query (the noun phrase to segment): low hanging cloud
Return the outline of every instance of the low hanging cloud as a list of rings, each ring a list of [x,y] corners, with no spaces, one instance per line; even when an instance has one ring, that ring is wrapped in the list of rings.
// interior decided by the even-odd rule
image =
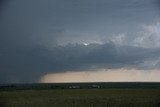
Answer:
[[[112,38],[108,38],[108,41],[99,43],[85,43],[81,42],[75,43],[71,43],[60,45],[56,45],[49,48],[45,45],[33,45],[33,47],[28,46],[16,45],[16,43],[11,46],[5,46],[4,51],[1,47],[0,59],[1,59],[0,63],[1,65],[0,70],[4,72],[0,72],[0,83],[11,82],[28,82],[39,81],[39,79],[45,75],[56,73],[62,73],[70,71],[73,72],[84,72],[82,71],[93,72],[97,71],[100,69],[121,69],[126,68],[130,73],[130,69],[141,70],[145,71],[150,70],[158,70],[160,66],[160,54],[159,35],[160,34],[159,29],[159,23],[154,24],[156,25],[151,25],[143,27],[143,30],[136,33],[135,32],[136,36],[130,40],[127,38],[130,37],[125,34],[120,34],[116,36],[112,36]]]
[[[40,78],[45,80],[42,82],[49,81],[44,79],[46,79],[46,75],[54,73],[64,73],[69,71],[74,72],[81,72],[85,71],[90,72],[95,72],[101,69],[115,69],[122,69],[124,68],[131,72],[133,71],[129,69],[141,70],[138,72],[150,70],[154,71],[159,69],[160,63],[160,53],[159,36],[159,23],[154,24],[156,25],[151,25],[143,27],[143,30],[138,32],[135,37],[129,40],[127,34],[120,34],[116,36],[112,36],[112,38],[108,38],[108,41],[99,43],[89,43],[87,44],[80,41],[79,43],[71,43],[60,45],[56,45],[51,48],[48,48],[47,45],[33,45],[33,47],[27,46],[23,46],[14,44],[14,45],[7,47],[10,49],[2,50],[0,54],[1,62],[0,60],[1,65],[0,70],[1,68],[0,77],[0,83],[11,82],[28,82],[39,81]],[[130,74],[125,74],[128,75]]]
[[[148,49],[140,47],[128,46],[118,46],[113,43],[108,43],[104,44],[91,44],[87,45],[81,44],[69,44],[65,46],[59,46],[55,47],[51,50],[47,50],[46,48],[38,47],[31,49],[30,47],[29,50],[25,49],[19,50],[21,49],[16,49],[16,50],[4,55],[2,53],[1,58],[1,64],[2,64],[6,65],[1,67],[1,71],[2,70],[6,72],[1,72],[2,78],[1,76],[1,81],[3,80],[8,81],[6,80],[16,81],[20,81],[18,80],[26,77],[26,79],[24,80],[31,81],[37,81],[42,76],[49,73],[72,71],[76,72],[77,71],[95,71],[99,69],[117,69],[124,68],[124,67],[128,69],[140,69],[144,70],[149,69],[158,69],[160,62],[156,59],[160,58],[160,49],[158,48]],[[156,64],[151,64],[149,63],[154,63],[156,60]],[[11,79],[10,74],[12,74],[12,78]]]

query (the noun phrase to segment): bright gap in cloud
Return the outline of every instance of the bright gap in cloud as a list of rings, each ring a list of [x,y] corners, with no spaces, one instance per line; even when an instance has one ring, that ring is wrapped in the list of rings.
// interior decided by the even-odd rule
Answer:
[[[85,45],[86,46],[90,44],[88,43],[83,43],[83,45]]]
[[[53,83],[70,82],[139,82],[160,82],[160,72],[157,70],[140,70],[130,69],[130,70],[122,68],[123,69],[112,69],[106,70],[102,69],[97,71],[83,71],[75,72],[71,71],[62,73],[53,73],[47,74],[42,77],[39,82],[42,83]]]

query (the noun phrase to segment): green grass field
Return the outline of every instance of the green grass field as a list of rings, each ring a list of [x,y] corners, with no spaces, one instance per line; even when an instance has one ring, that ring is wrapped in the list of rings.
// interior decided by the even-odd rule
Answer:
[[[160,107],[160,89],[56,89],[52,90],[22,90],[4,91],[0,91],[0,107],[50,107]]]

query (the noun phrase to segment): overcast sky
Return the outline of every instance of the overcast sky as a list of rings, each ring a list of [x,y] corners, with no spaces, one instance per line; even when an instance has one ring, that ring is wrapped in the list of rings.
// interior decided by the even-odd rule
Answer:
[[[100,81],[98,80],[94,80],[94,76],[105,74],[104,78],[108,78],[110,74],[106,71],[114,72],[114,75],[119,75],[121,71],[127,72],[126,82],[129,75],[135,75],[139,72],[143,72],[141,76],[137,80],[143,81],[142,77],[146,76],[145,72],[151,72],[160,76],[159,74],[160,66],[160,4],[159,0],[1,0],[0,3],[0,83],[12,83],[35,82],[46,82],[46,76],[51,75],[47,78],[55,78],[56,73],[56,78],[65,77],[60,74],[67,75],[68,72],[74,73],[67,77],[68,78],[74,77],[78,79],[77,75],[86,75],[84,80],[81,81]],[[83,72],[88,72],[93,77],[88,76]],[[152,74],[152,78],[148,79],[149,82],[154,77]],[[54,80],[49,82],[58,82]],[[107,81],[107,79],[103,79],[102,81]],[[132,79],[136,81],[136,77]],[[125,78],[124,74],[122,77]],[[113,78],[109,80],[114,80]]]

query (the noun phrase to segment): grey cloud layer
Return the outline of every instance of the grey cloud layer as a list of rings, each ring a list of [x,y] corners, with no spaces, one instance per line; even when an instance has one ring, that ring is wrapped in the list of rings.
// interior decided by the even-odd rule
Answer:
[[[109,69],[120,68],[127,67],[125,68],[143,69],[147,69],[151,68],[148,66],[146,67],[144,63],[149,60],[149,61],[153,60],[153,61],[160,57],[160,49],[148,49],[130,46],[116,46],[115,44],[111,43],[107,43],[102,45],[96,44],[91,44],[86,46],[82,44],[73,45],[71,44],[64,46],[58,46],[54,48],[52,49],[54,50],[46,50],[48,49],[41,47],[20,49],[14,49],[14,51],[9,51],[5,53],[0,55],[1,61],[0,60],[1,68],[1,77],[2,75],[1,80],[2,83],[2,80],[8,81],[6,80],[12,80],[9,82],[15,82],[20,80],[29,81],[35,81],[39,79],[39,77],[47,73],[57,72],[74,71],[92,70],[103,69]],[[158,68],[159,63],[157,62],[158,65],[155,65],[152,69]],[[13,74],[11,79],[9,74]]]
[[[96,41],[97,37],[92,34],[97,34],[99,38],[103,38],[110,35],[120,33],[131,33],[127,36],[133,35],[139,29],[138,25],[149,24],[157,20],[159,16],[159,9],[158,0],[134,0],[130,1],[126,0],[121,1],[117,0],[108,1],[104,0],[98,1],[100,0],[77,0],[75,1],[71,0],[67,1],[63,0],[62,1],[56,0],[46,0],[48,1],[39,0],[38,2],[35,0],[13,0],[15,1],[1,2],[4,4],[3,8],[1,12],[0,22],[0,26],[1,42],[5,42],[14,44],[18,43],[21,45],[29,45],[29,44],[33,45],[37,44],[50,46],[57,44],[65,44],[69,42],[79,42],[83,41],[88,42]],[[81,32],[75,35],[74,31]],[[72,31],[69,33],[64,31],[67,30]],[[85,37],[83,32],[86,32]],[[17,38],[19,40],[17,43]]]
[[[11,82],[37,82],[40,77],[47,73],[54,72],[76,71],[85,70],[90,70],[119,68],[123,67],[141,69],[154,69],[159,67],[159,51],[160,45],[158,44],[159,38],[159,25],[151,27],[147,32],[142,34],[136,33],[142,29],[138,27],[145,24],[149,25],[158,21],[159,17],[159,0],[131,0],[133,1],[125,0],[122,1],[118,0],[49,0],[2,0],[0,3],[0,83]],[[121,40],[121,36],[116,36],[123,33],[126,34],[124,40]],[[91,43],[86,46],[82,43]],[[152,28],[156,30],[152,33]],[[150,38],[154,41],[149,42]]]

